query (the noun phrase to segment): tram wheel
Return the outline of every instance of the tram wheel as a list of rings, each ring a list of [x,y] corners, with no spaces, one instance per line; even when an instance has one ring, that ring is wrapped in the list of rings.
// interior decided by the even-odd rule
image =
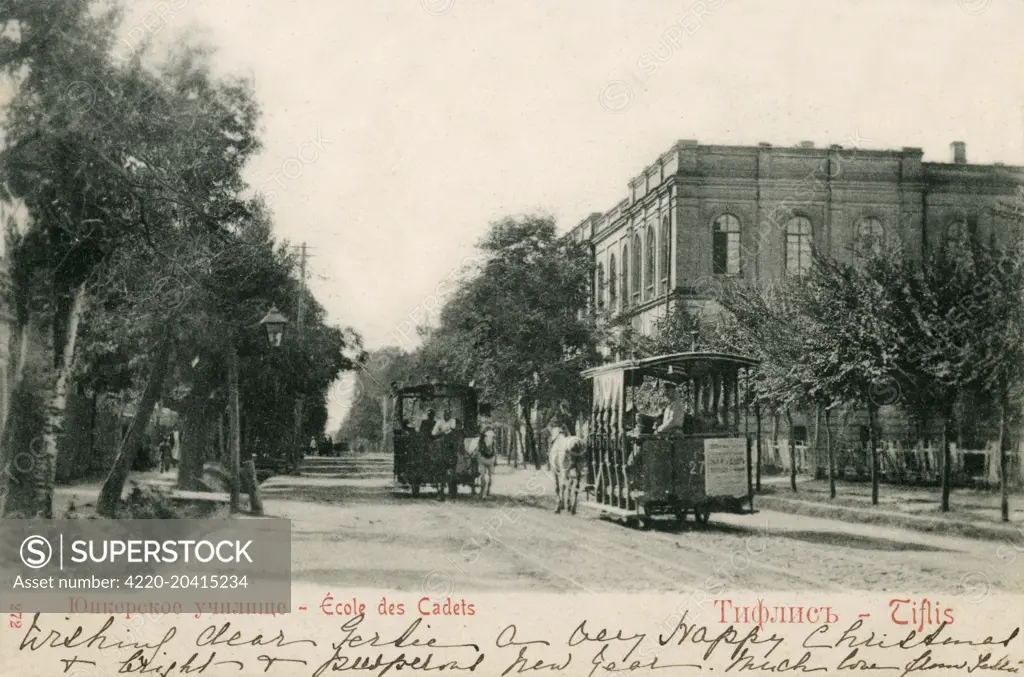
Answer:
[[[698,523],[703,526],[707,525],[711,514],[710,509],[706,508],[699,508],[695,510],[695,518]]]

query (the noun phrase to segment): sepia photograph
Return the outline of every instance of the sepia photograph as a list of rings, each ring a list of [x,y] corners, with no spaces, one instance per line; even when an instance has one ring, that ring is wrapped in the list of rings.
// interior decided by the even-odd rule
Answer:
[[[1024,596],[1024,298],[1024,157],[1023,2],[980,0],[524,2],[485,0],[0,0],[0,607],[0,655],[22,674],[326,674],[350,669],[570,675],[800,672],[1018,672],[1024,664],[1014,614]]]

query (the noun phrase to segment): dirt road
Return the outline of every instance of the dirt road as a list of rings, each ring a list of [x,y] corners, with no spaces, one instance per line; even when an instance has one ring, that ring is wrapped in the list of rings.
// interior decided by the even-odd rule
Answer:
[[[1018,558],[1024,551],[1024,534],[1017,543],[998,544],[762,511],[749,515],[713,515],[707,528],[690,522],[656,521],[653,529],[642,533],[583,510],[576,516],[554,513],[553,481],[546,472],[499,467],[491,499],[470,498],[464,487],[458,500],[439,502],[428,492],[416,499],[392,491],[391,458],[383,455],[360,455],[337,459],[303,477],[274,477],[263,486],[269,514],[293,519],[293,576],[296,581],[356,587],[384,587],[441,596],[472,591],[690,591],[702,589],[715,596],[731,591],[796,590],[942,593],[976,603],[1001,590],[1024,591]]]

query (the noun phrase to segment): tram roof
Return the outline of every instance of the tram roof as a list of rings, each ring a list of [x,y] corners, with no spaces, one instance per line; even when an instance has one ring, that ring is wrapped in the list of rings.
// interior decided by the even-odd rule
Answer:
[[[590,378],[603,374],[620,371],[630,374],[649,376],[668,381],[681,381],[689,376],[714,370],[718,367],[755,367],[761,364],[759,360],[740,355],[720,352],[684,352],[616,362],[599,366],[581,372],[583,377]]]
[[[461,395],[476,394],[476,389],[468,385],[456,383],[425,383],[400,388],[396,392],[400,395],[429,395],[441,393],[456,393]]]

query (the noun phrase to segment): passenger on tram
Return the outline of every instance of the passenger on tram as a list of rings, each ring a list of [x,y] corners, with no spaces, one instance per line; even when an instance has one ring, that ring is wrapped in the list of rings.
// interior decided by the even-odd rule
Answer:
[[[682,431],[686,423],[686,404],[685,397],[683,397],[674,383],[666,382],[664,388],[665,393],[670,403],[665,408],[662,417],[662,421],[656,432],[659,433]]]

